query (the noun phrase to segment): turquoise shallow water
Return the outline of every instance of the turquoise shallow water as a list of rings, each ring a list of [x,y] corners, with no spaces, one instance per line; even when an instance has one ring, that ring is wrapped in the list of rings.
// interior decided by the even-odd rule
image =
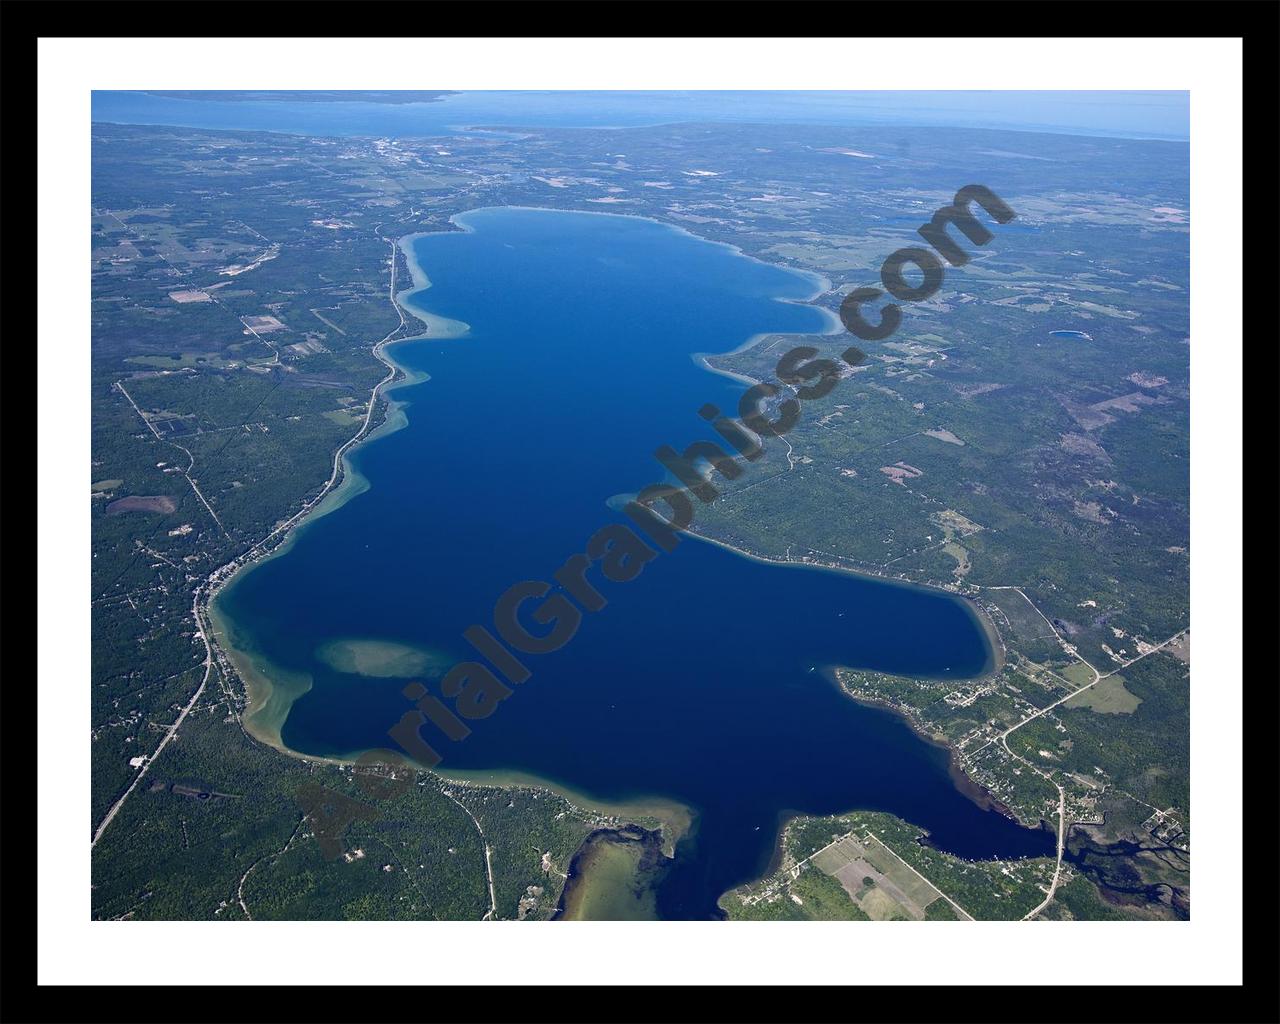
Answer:
[[[627,521],[608,502],[664,477],[653,449],[716,437],[696,413],[705,402],[733,410],[745,385],[706,370],[691,353],[728,351],[760,332],[817,332],[830,328],[827,315],[799,301],[816,291],[814,281],[645,219],[491,208],[461,218],[468,231],[420,236],[413,251],[433,285],[412,299],[431,313],[471,324],[463,339],[413,341],[395,349],[396,360],[431,379],[398,390],[408,425],[358,449],[352,459],[371,487],[299,531],[289,550],[242,575],[218,600],[238,646],[312,686],[293,706],[280,735],[289,747],[315,756],[391,746],[387,732],[412,706],[401,689],[415,679],[437,689],[442,667],[476,656],[461,634],[474,623],[492,627],[495,600],[518,580],[547,580],[598,528]],[[659,796],[688,804],[699,817],[657,896],[664,917],[713,917],[717,896],[765,870],[784,815],[870,808],[891,811],[930,831],[936,845],[968,857],[1051,855],[1054,839],[980,806],[955,787],[944,751],[921,740],[895,716],[845,699],[822,670],[837,664],[932,676],[973,676],[989,664],[990,646],[968,606],[946,594],[809,568],[769,565],[687,538],[627,583],[587,574],[608,605],[586,615],[570,643],[552,654],[522,656],[532,675],[457,743],[428,723],[421,736],[443,755],[442,769],[521,771],[605,800]],[[384,666],[333,657],[335,641],[389,642],[418,650]]]

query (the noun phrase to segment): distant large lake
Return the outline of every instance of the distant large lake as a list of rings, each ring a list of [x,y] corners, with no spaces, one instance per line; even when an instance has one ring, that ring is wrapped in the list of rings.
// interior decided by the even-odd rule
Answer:
[[[91,116],[95,122],[182,126],[206,129],[261,130],[329,136],[421,137],[454,134],[460,127],[481,125],[541,128],[586,127],[605,128],[693,122],[827,125],[857,127],[886,126],[945,126],[1155,139],[1188,139],[1189,93],[1183,92],[1013,91],[747,91],[526,91],[466,91],[426,103],[314,102],[283,99],[237,100],[191,99],[122,91],[94,91]]]
[[[745,385],[704,369],[691,354],[733,350],[761,332],[819,332],[831,329],[830,315],[802,302],[816,291],[815,281],[645,219],[507,208],[474,211],[458,219],[467,231],[417,237],[413,253],[433,285],[410,300],[431,313],[472,325],[463,339],[411,341],[394,349],[396,361],[430,379],[396,390],[408,424],[357,449],[352,462],[369,489],[301,528],[288,550],[243,574],[218,600],[218,613],[259,666],[300,692],[280,730],[285,745],[310,755],[342,754],[391,745],[386,731],[412,706],[401,691],[406,682],[475,655],[460,636],[473,623],[491,624],[495,599],[517,580],[545,580],[602,525],[626,521],[607,501],[664,477],[653,449],[716,437],[696,413],[707,401],[732,411]],[[534,675],[458,744],[426,726],[423,735],[445,755],[441,770],[520,772],[606,801],[660,797],[688,805],[699,817],[657,896],[663,917],[713,917],[718,896],[765,871],[786,813],[830,814],[857,808],[887,810],[929,831],[936,845],[966,857],[1053,855],[1053,835],[1023,828],[956,789],[944,751],[920,739],[894,715],[852,703],[822,671],[837,664],[924,676],[970,676],[990,665],[991,648],[968,606],[949,595],[816,569],[770,565],[688,538],[627,584],[593,578],[609,602],[556,654],[524,657]],[[399,661],[378,655],[387,643],[416,649]]]

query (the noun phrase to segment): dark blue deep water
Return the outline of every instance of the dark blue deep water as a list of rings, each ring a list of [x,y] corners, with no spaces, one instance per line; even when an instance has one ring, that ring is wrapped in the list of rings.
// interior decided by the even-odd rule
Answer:
[[[414,300],[429,312],[471,324],[464,339],[408,342],[394,350],[398,362],[431,378],[397,391],[409,424],[358,449],[353,460],[371,488],[300,530],[291,549],[245,574],[218,600],[239,644],[286,671],[310,674],[314,686],[294,704],[281,733],[290,748],[317,755],[391,746],[387,732],[412,705],[400,691],[408,680],[341,674],[315,656],[335,638],[379,639],[430,649],[451,662],[476,656],[460,635],[473,622],[491,626],[495,599],[518,580],[545,580],[602,525],[626,521],[607,500],[664,478],[653,449],[716,437],[696,413],[705,402],[733,410],[745,385],[704,369],[690,354],[731,350],[759,332],[823,332],[829,319],[801,301],[815,291],[814,281],[644,219],[498,208],[466,215],[468,231],[419,237],[414,252],[434,285]],[[591,577],[608,601],[558,653],[523,656],[533,674],[462,742],[449,742],[429,724],[422,733],[444,756],[443,769],[519,771],[603,799],[660,796],[688,804],[699,817],[658,894],[663,917],[713,917],[719,895],[765,871],[786,813],[828,814],[859,808],[888,810],[929,831],[935,845],[966,857],[1052,855],[1051,833],[1025,829],[956,788],[945,751],[922,740],[893,715],[850,702],[822,671],[836,664],[931,676],[973,676],[988,667],[991,648],[968,606],[948,595],[809,568],[767,565],[687,538],[626,584]],[[825,515],[857,514],[834,506]]]

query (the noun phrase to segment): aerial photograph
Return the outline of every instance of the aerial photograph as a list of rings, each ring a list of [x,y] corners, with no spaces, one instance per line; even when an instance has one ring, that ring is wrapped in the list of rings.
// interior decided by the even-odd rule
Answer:
[[[91,102],[91,550],[91,675],[90,804],[91,919],[97,921],[709,921],[707,935],[755,921],[1191,921],[1190,282],[1191,176],[1189,92],[460,91],[94,90]]]

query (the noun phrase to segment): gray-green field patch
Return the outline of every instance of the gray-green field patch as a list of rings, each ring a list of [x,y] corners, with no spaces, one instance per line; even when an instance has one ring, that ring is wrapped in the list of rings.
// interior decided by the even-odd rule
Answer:
[[[350,426],[361,422],[365,416],[363,410],[340,409],[323,412],[323,416],[333,422],[341,426]]]
[[[878,844],[862,841],[848,836],[812,857],[814,867],[839,881],[854,903],[872,920],[923,920],[927,907],[941,895],[932,885],[911,871],[895,856]]]
[[[1142,699],[1131,692],[1124,686],[1124,677],[1117,675],[1112,675],[1101,680],[1096,685],[1066,701],[1066,706],[1084,708],[1089,708],[1100,713],[1117,714],[1132,714],[1142,702]]]
[[[185,351],[166,355],[142,355],[125,358],[125,363],[162,369],[175,369],[197,367],[224,368],[230,365],[227,361],[217,355],[204,352],[189,352]]]
[[[1074,662],[1062,670],[1061,675],[1070,682],[1079,686],[1084,686],[1094,682],[1094,670],[1082,662]]]

